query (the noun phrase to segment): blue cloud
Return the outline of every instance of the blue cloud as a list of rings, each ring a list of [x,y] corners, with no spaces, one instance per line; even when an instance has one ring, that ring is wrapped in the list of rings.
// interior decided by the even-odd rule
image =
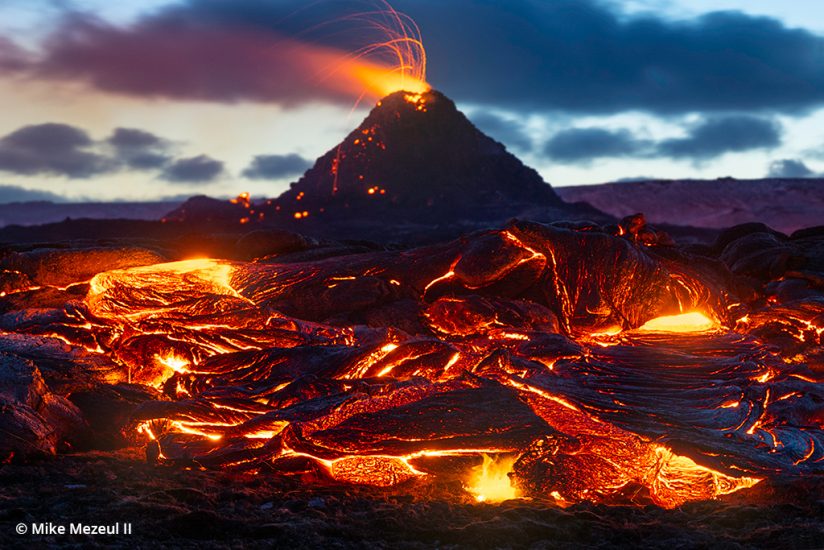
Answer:
[[[288,154],[286,155],[261,155],[255,157],[249,167],[244,170],[243,176],[249,179],[257,179],[261,180],[276,179],[299,175],[312,166],[312,161],[304,158],[296,154]]]
[[[200,155],[195,157],[181,159],[177,160],[171,164],[162,172],[161,177],[164,180],[176,183],[199,183],[210,182],[215,180],[224,173],[224,163],[205,155]]]
[[[548,158],[564,163],[574,163],[608,157],[614,158],[640,155],[650,145],[647,141],[636,138],[628,130],[618,130],[614,131],[596,128],[574,128],[556,133],[545,145],[544,152]]]
[[[167,152],[169,145],[167,141],[147,131],[131,128],[117,128],[106,141],[114,150],[117,158],[128,167],[137,170],[149,170],[162,168],[170,162],[171,157]]]
[[[0,139],[0,171],[24,175],[51,174],[77,179],[89,178],[95,175],[111,171],[115,164],[111,159],[89,150],[95,144],[84,130],[65,124],[47,123],[22,127]]]
[[[488,111],[481,111],[470,114],[471,120],[481,131],[502,142],[508,147],[522,151],[527,151],[531,150],[533,146],[533,142],[530,136],[522,124],[518,121],[503,117]]]
[[[402,0],[398,3],[414,16],[424,31],[430,55],[430,75],[433,83],[459,99],[523,109],[550,109],[584,113],[609,113],[630,110],[641,110],[665,114],[705,111],[757,110],[795,112],[824,104],[824,38],[804,30],[788,28],[774,18],[756,17],[733,11],[710,13],[694,19],[675,21],[648,15],[628,17],[606,2],[577,0],[491,2],[483,0]]]
[[[42,201],[59,202],[67,200],[60,195],[47,191],[28,189],[19,186],[9,185],[0,185],[0,204],[20,202]]]
[[[674,158],[688,158],[698,160],[710,159],[725,153],[749,151],[755,149],[777,147],[781,142],[781,127],[772,120],[759,117],[739,115],[716,118],[704,121],[695,127],[687,137],[667,140],[658,145],[659,154]]]
[[[802,178],[813,177],[816,175],[802,160],[788,159],[774,161],[770,166],[768,177],[775,178]]]
[[[742,115],[730,115],[705,118],[689,129],[685,137],[656,141],[640,138],[626,129],[610,130],[595,128],[574,128],[561,131],[548,140],[544,147],[545,156],[560,163],[584,163],[600,158],[668,158],[701,162],[730,153],[777,147],[782,142],[782,130],[779,124],[768,118]]]

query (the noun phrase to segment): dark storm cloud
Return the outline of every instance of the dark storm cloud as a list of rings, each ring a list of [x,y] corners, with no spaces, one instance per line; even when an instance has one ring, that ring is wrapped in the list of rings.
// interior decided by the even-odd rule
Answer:
[[[171,161],[171,157],[165,154],[146,152],[140,152],[142,153],[133,154],[124,159],[127,165],[127,166],[135,170],[151,170],[161,168],[165,166]]]
[[[610,130],[595,128],[573,128],[556,133],[544,146],[544,155],[555,161],[568,164],[589,162],[596,159],[629,157],[640,158],[667,158],[700,162],[719,157],[725,154],[780,146],[782,139],[782,128],[771,119],[751,116],[736,115],[732,116],[722,116],[705,119],[689,128],[686,136],[656,142],[638,137],[626,129]]]
[[[58,202],[65,200],[65,198],[57,194],[46,191],[27,189],[22,187],[11,185],[0,185],[0,204],[4,204],[18,202],[45,201]]]
[[[159,171],[163,179],[174,182],[199,182],[212,181],[224,172],[224,166],[222,162],[203,155],[172,161],[170,142],[147,131],[130,128],[117,128],[106,140],[94,141],[84,129],[65,124],[47,123],[22,127],[0,139],[0,171],[20,175],[39,175],[43,174],[63,176],[75,179],[86,179],[94,176],[128,170]]]
[[[24,175],[45,174],[61,175],[71,178],[86,178],[113,170],[115,163],[110,159],[91,150],[94,143],[86,132],[78,128],[63,124],[48,123],[23,127],[0,139],[0,171]]]
[[[698,160],[704,160],[716,157],[729,152],[741,152],[755,149],[777,147],[781,142],[781,128],[774,121],[764,118],[748,116],[729,116],[705,121],[694,127],[688,137],[666,140],[659,144],[658,149],[660,155],[675,158],[688,158]]]
[[[243,176],[249,179],[257,179],[261,180],[276,179],[299,175],[312,166],[313,162],[296,154],[288,154],[286,155],[264,155],[256,156],[251,163],[243,172]]]
[[[598,128],[574,128],[556,133],[545,145],[544,152],[548,158],[564,163],[572,163],[608,157],[614,158],[618,157],[637,156],[649,147],[649,142],[635,138],[629,131],[625,130],[612,131]]]
[[[824,104],[824,38],[802,29],[789,29],[776,19],[722,11],[691,19],[675,21],[648,15],[627,17],[613,4],[596,0],[514,0],[506,2],[485,0],[397,0],[394,4],[419,22],[428,51],[431,82],[457,100],[521,110],[562,110],[583,113],[606,113],[637,109],[667,114],[701,111],[800,111]],[[138,95],[230,101],[245,100],[285,102],[304,102],[319,99],[350,100],[319,85],[316,79],[294,79],[283,37],[348,48],[363,46],[363,27],[348,28],[336,17],[366,6],[365,2],[304,3],[293,0],[190,0],[145,18],[129,28],[118,28],[86,16],[71,16],[45,46],[45,56],[32,69],[44,77],[86,80],[100,89]]]
[[[119,150],[127,151],[130,150],[141,150],[165,147],[165,142],[157,136],[149,132],[143,130],[130,128],[117,128],[107,140],[110,144]]]
[[[484,111],[471,114],[471,120],[481,131],[511,147],[523,151],[528,151],[532,149],[533,144],[531,139],[520,122],[499,116],[493,113]]]
[[[604,2],[577,0],[494,2],[479,0],[400,0],[400,6],[407,7],[424,30],[430,54],[430,74],[432,82],[461,99],[509,106],[515,109],[555,109],[580,112],[603,113],[637,109],[662,113],[719,110],[800,110],[824,103],[824,39],[807,31],[787,28],[776,19],[750,16],[739,12],[718,12],[679,22],[650,16],[626,17]]]
[[[171,164],[162,172],[161,177],[164,180],[176,183],[202,183],[214,181],[224,172],[224,163],[205,155],[200,155],[195,157],[180,159],[175,161]]]
[[[149,170],[161,168],[171,160],[171,156],[167,152],[169,145],[167,141],[149,132],[143,130],[130,128],[117,128],[105,142],[114,149],[117,159],[130,168],[137,170]]]
[[[788,159],[774,161],[770,166],[768,177],[775,178],[803,178],[816,176],[815,174],[802,160]]]

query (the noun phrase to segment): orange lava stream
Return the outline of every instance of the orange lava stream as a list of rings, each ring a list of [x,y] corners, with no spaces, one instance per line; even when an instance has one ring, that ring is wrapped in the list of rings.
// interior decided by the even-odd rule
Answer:
[[[652,502],[669,509],[690,501],[713,499],[758,484],[755,470],[742,469],[739,476],[700,463],[702,454],[681,455],[657,439],[634,434],[615,421],[615,414],[632,407],[633,392],[618,398],[604,390],[594,405],[563,386],[573,380],[583,386],[616,347],[639,344],[639,348],[684,340],[678,358],[694,352],[689,346],[724,336],[715,322],[699,311],[654,319],[634,331],[612,327],[582,337],[555,355],[529,355],[546,334],[504,323],[503,312],[477,317],[473,327],[465,329],[451,317],[464,303],[460,295],[447,294],[438,310],[428,309],[421,318],[439,338],[412,336],[393,329],[363,338],[356,326],[336,327],[289,318],[266,305],[316,277],[321,293],[358,283],[361,277],[379,278],[390,288],[417,288],[423,299],[437,287],[462,284],[460,258],[444,257],[413,284],[400,272],[370,267],[360,275],[350,268],[320,274],[311,270],[284,273],[287,265],[240,264],[221,260],[195,259],[100,273],[91,279],[85,303],[91,316],[76,328],[101,335],[97,347],[86,346],[87,353],[108,354],[128,368],[130,382],[153,387],[165,395],[155,403],[159,411],[135,423],[138,434],[157,445],[161,459],[172,461],[203,455],[223,467],[259,464],[253,452],[270,447],[266,462],[306,458],[339,482],[386,487],[433,477],[430,461],[461,457],[462,482],[466,495],[478,502],[495,502],[542,493],[564,504],[585,500],[602,501],[645,488]],[[523,480],[536,439],[496,439],[511,427],[498,427],[462,440],[469,432],[440,434],[433,427],[397,434],[357,423],[364,416],[403,409],[424,399],[481,388],[510,393],[513,407],[527,406],[527,422],[546,421],[545,430],[576,435],[573,443],[559,439],[553,452],[537,445],[552,460],[546,468],[560,468],[575,480],[565,485],[549,475],[538,489]],[[769,385],[783,374],[770,364],[745,363],[745,382],[753,388],[725,394],[713,407],[723,418],[723,432],[779,450],[787,439],[775,425],[769,406],[801,395],[799,390],[776,392]],[[283,412],[314,395],[295,388],[306,381],[328,383],[343,401],[324,416],[301,418]],[[529,262],[542,262],[548,281],[560,287],[564,277],[559,259],[506,231],[501,238],[522,250],[509,271]],[[339,369],[317,376],[289,372],[288,353],[306,348],[322,359],[325,352],[347,354]],[[683,378],[677,369],[655,364],[650,371],[664,384]],[[817,443],[811,438],[795,460],[796,465],[819,459]],[[362,435],[368,442],[330,440],[337,430]],[[573,298],[559,287],[560,308],[571,311]],[[444,404],[444,423],[461,408]],[[791,376],[800,382],[813,383],[799,373]],[[302,365],[314,368],[310,354]],[[236,353],[249,360],[233,362]],[[255,276],[267,284],[257,288]],[[71,345],[71,337],[55,335]]]

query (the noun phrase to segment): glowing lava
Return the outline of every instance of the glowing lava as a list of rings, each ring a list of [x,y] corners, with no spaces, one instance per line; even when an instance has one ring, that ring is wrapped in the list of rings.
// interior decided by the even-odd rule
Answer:
[[[688,457],[675,454],[667,448],[662,446],[657,446],[655,450],[658,457],[655,474],[651,487],[658,504],[666,508],[674,508],[690,500],[703,500],[712,499],[754,486],[762,479],[747,476],[733,477],[697,464]]]
[[[467,490],[476,497],[477,502],[500,502],[518,497],[517,490],[512,486],[509,476],[512,470],[516,457],[508,456],[500,456],[494,459],[483,453],[483,463],[474,469]]]
[[[418,249],[386,250],[293,262],[198,259],[105,271],[92,277],[85,300],[70,292],[63,310],[24,316],[15,333],[0,334],[10,349],[36,350],[44,365],[70,364],[98,378],[105,398],[127,384],[142,401],[123,405],[119,429],[141,435],[149,462],[266,472],[414,492],[446,488],[461,501],[500,502],[515,498],[554,498],[562,505],[580,502],[653,504],[670,509],[688,502],[715,499],[778,476],[800,478],[821,473],[822,439],[817,375],[802,364],[807,348],[793,348],[790,362],[752,334],[730,330],[725,287],[716,286],[714,274],[693,273],[687,259],[662,265],[647,248],[604,233],[570,230],[522,222],[508,227]],[[820,346],[820,304],[805,311],[788,310],[787,335],[802,334]],[[689,292],[672,291],[672,272]],[[654,317],[638,331],[620,330]],[[748,323],[765,322],[752,310]],[[660,317],[681,307],[690,313]]]
[[[352,75],[364,88],[371,95],[377,97],[384,97],[398,91],[406,91],[419,96],[431,88],[424,80],[408,75],[405,70],[391,69],[375,65],[359,64],[352,67]]]
[[[181,301],[188,300],[190,294],[208,294],[240,297],[232,287],[231,282],[233,268],[230,262],[207,259],[192,259],[182,261],[104,272],[97,275],[90,281],[90,289],[87,299],[91,307],[99,313],[134,318],[152,316],[181,305],[171,297],[179,295]],[[133,298],[136,293],[147,298],[146,304],[155,307],[136,309],[122,303],[123,299]],[[123,297],[117,292],[124,292]]]
[[[698,312],[692,312],[676,315],[659,317],[651,320],[646,323],[637,330],[645,332],[684,333],[699,333],[708,332],[717,329],[718,325],[702,313]]]

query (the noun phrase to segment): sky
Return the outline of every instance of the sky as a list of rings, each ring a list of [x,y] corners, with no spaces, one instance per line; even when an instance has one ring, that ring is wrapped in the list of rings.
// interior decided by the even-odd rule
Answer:
[[[247,190],[255,196],[276,196],[359,123],[380,96],[337,68],[349,53],[386,38],[353,15],[373,11],[381,0],[3,0],[0,4],[0,188],[0,203],[22,200],[153,200],[194,195],[231,196]],[[812,177],[824,174],[824,1],[808,0],[392,0],[393,6],[417,22],[427,54],[429,84],[450,96],[475,124],[541,173],[555,187],[647,178]],[[385,58],[372,57],[363,63],[381,64]]]

